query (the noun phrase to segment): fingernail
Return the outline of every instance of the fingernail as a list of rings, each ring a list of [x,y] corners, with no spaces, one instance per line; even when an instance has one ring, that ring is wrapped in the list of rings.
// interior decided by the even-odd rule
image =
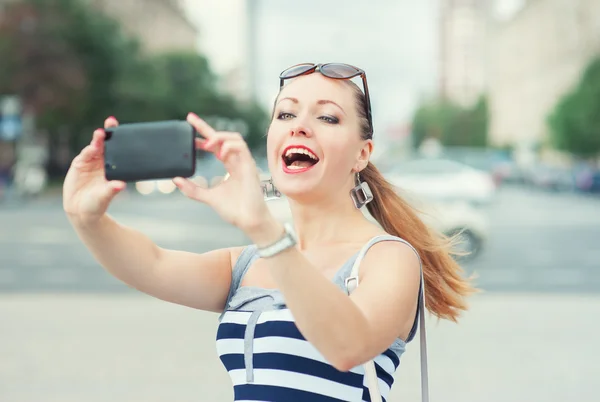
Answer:
[[[112,119],[116,120],[115,116],[109,116],[108,119]]]
[[[195,118],[195,119],[199,118],[195,113],[191,112],[190,112],[188,113],[188,117]]]

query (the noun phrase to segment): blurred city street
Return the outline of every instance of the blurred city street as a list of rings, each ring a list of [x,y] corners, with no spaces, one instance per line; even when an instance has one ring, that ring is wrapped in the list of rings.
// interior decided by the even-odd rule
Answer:
[[[58,401],[229,401],[232,396],[229,380],[217,357],[215,347],[217,316],[158,301],[120,284],[101,269],[81,245],[66,221],[59,198],[46,198],[18,206],[12,205],[0,210],[0,322],[0,400],[9,402]],[[460,325],[428,320],[431,400],[456,401],[596,401],[594,381],[600,373],[600,368],[590,356],[600,355],[600,348],[595,340],[600,312],[600,250],[594,245],[600,235],[599,199],[580,195],[547,193],[513,187],[503,187],[489,210],[492,232],[483,252],[466,269],[479,275],[478,284],[485,292],[472,299],[472,308]],[[162,246],[201,252],[212,248],[245,243],[244,235],[225,224],[208,209],[178,195],[148,197],[125,193],[112,205],[112,216],[145,232]],[[410,345],[398,372],[391,401],[418,401],[418,343]]]
[[[160,246],[198,253],[250,243],[243,232],[225,222],[208,207],[181,196],[172,180],[174,161],[197,162],[186,170],[198,186],[211,187],[226,179],[224,144],[194,148],[190,137],[185,150],[168,151],[180,135],[163,124],[132,125],[96,138],[74,166],[72,162],[90,142],[90,135],[113,114],[121,125],[182,120],[194,112],[217,132],[238,133],[247,144],[260,171],[261,188],[276,219],[291,223],[288,193],[273,171],[277,147],[285,145],[283,173],[303,174],[319,163],[329,171],[355,165],[355,203],[373,191],[377,211],[402,220],[391,232],[410,231],[411,219],[388,198],[378,174],[394,187],[429,228],[463,240],[457,252],[473,252],[473,258],[458,259],[481,291],[471,299],[470,309],[458,323],[427,319],[431,402],[598,402],[600,369],[600,136],[600,0],[390,0],[341,6],[335,2],[238,0],[0,0],[0,402],[224,402],[233,400],[232,384],[215,350],[218,315],[167,303],[130,288],[105,272],[79,240],[63,211],[61,191],[67,170],[81,201],[98,198],[101,172],[128,172],[129,187],[113,200],[108,212],[121,223],[143,232]],[[419,344],[413,341],[402,358],[388,402],[420,401]],[[364,141],[361,153],[378,168],[364,171],[355,158],[357,133],[376,143],[372,154]],[[293,371],[270,368],[269,386],[278,386]],[[303,379],[313,384],[327,379],[312,369]],[[213,141],[203,125],[192,124],[199,135]],[[440,293],[433,306],[444,308],[449,300]],[[313,201],[338,200],[322,194],[324,182]],[[311,201],[311,188],[298,187],[304,200]],[[360,89],[345,92],[340,84],[353,82]],[[131,152],[117,146],[117,138],[133,145]],[[96,144],[108,145],[100,163]],[[283,136],[307,138],[288,143]],[[285,393],[300,384],[293,378]]]
[[[490,234],[481,254],[464,268],[479,275],[477,284],[487,291],[519,292],[586,293],[600,293],[600,248],[596,247],[600,234],[600,199],[579,194],[547,193],[519,187],[504,187],[487,211],[490,221]],[[95,262],[77,238],[67,221],[59,198],[51,198],[0,210],[0,291],[4,293],[19,292],[131,292],[128,288],[105,273]],[[118,197],[109,212],[120,221],[142,231],[163,247],[202,252],[220,247],[246,244],[246,239],[241,232],[225,223],[208,208],[178,195],[144,197],[131,192]]]

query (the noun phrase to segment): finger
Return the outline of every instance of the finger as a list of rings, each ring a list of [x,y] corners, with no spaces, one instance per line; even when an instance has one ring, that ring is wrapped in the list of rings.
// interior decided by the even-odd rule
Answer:
[[[182,193],[187,197],[204,203],[208,203],[209,199],[208,193],[210,190],[199,186],[192,182],[191,180],[180,177],[173,178],[173,182]]]
[[[239,133],[227,132],[217,132],[213,138],[207,139],[203,145],[203,149],[216,153],[218,152],[219,148],[224,142],[230,141],[245,142]]]
[[[221,147],[218,155],[217,156],[220,160],[226,163],[230,160],[233,155],[238,155],[242,158],[244,153],[247,148],[245,143],[237,141],[229,141],[224,143]]]
[[[85,163],[90,161],[93,160],[97,153],[96,149],[91,145],[87,145],[73,160],[73,164],[77,165],[80,163]]]
[[[126,183],[121,181],[108,181],[100,190],[100,194],[98,194],[99,198],[104,202],[108,203],[120,192],[126,188]]]
[[[102,129],[98,129],[94,131],[91,143],[90,144],[93,148],[97,150],[98,152],[103,151],[103,148],[104,140],[106,136],[105,131]]]
[[[196,149],[200,149],[204,150],[205,149],[205,145],[207,141],[207,140],[200,138],[195,138],[195,147]]]
[[[207,139],[213,137],[217,132],[207,123],[195,114],[190,112],[187,117],[187,121],[192,125],[201,136]]]
[[[104,123],[104,128],[117,127],[119,124],[118,120],[113,116],[111,116],[107,118]]]
[[[126,183],[122,181],[115,180],[107,182],[107,189],[115,193],[119,192],[126,188]]]

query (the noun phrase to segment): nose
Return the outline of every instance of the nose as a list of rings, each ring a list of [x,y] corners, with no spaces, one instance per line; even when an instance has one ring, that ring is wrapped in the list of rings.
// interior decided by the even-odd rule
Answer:
[[[312,130],[306,125],[302,124],[294,127],[291,131],[291,135],[294,136],[301,136],[310,137],[313,135]]]

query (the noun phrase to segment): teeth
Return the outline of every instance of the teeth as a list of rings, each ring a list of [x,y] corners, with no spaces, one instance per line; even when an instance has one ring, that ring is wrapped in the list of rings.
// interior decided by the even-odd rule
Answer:
[[[310,157],[311,159],[318,160],[318,158],[311,152],[304,148],[290,148],[286,151],[285,155],[286,157],[292,154],[304,154]]]

